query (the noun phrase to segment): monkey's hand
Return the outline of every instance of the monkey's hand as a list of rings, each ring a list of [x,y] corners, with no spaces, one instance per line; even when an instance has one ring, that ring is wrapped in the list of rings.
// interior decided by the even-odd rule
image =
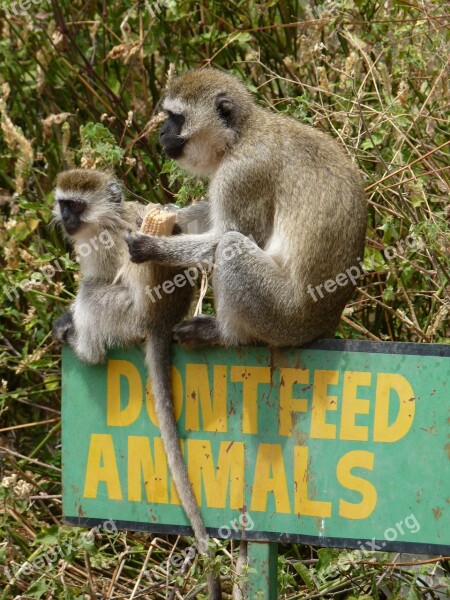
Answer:
[[[159,255],[158,250],[158,243],[160,242],[160,238],[155,236],[149,236],[138,232],[134,233],[126,233],[125,240],[129,249],[130,257],[131,261],[138,264],[152,260],[157,260]]]
[[[75,332],[72,314],[71,310],[67,310],[62,316],[55,320],[52,330],[52,335],[53,339],[62,343],[67,343],[69,336]]]

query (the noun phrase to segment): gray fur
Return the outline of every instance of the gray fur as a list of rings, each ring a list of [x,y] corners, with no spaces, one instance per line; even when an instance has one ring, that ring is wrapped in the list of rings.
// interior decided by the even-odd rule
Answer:
[[[367,212],[361,175],[341,148],[331,137],[294,119],[270,112],[256,105],[242,83],[230,75],[211,69],[188,72],[171,83],[164,104],[167,110],[174,108],[185,117],[180,135],[186,140],[179,163],[193,173],[210,174],[209,193],[211,229],[203,234],[191,234],[162,239],[138,234],[127,238],[132,261],[137,262],[151,260],[159,264],[176,266],[196,264],[200,261],[214,261],[213,287],[216,305],[217,320],[198,318],[179,324],[175,331],[177,339],[187,347],[215,343],[230,345],[264,343],[274,347],[300,346],[314,339],[332,335],[339,322],[340,316],[355,287],[351,282],[315,301],[307,291],[309,284],[314,288],[354,265],[363,257]],[[217,113],[216,99],[226,97],[237,114],[225,123]],[[210,142],[212,146],[210,159],[206,151]]]
[[[59,175],[55,196],[54,218],[65,231],[58,201],[70,199],[86,203],[86,209],[81,215],[81,229],[68,237],[80,251],[83,243],[86,249],[95,238],[97,249],[84,256],[80,255],[81,279],[77,296],[67,312],[55,322],[53,334],[56,339],[68,342],[80,360],[92,364],[103,362],[109,347],[145,343],[147,368],[152,383],[156,412],[171,473],[184,509],[192,526],[201,551],[206,552],[209,538],[195,499],[180,446],[173,409],[170,374],[172,327],[187,314],[194,290],[188,284],[152,304],[145,290],[172,279],[181,271],[169,266],[153,264],[138,266],[131,262],[124,237],[126,232],[135,230],[145,212],[145,207],[135,202],[123,202],[117,199],[118,184],[112,176],[98,171],[73,170]],[[177,212],[178,227],[188,229],[193,222],[207,219],[208,205],[201,203]],[[221,598],[219,582],[209,572],[210,599],[217,600]],[[97,240],[102,232],[107,232],[108,247]],[[89,184],[86,190],[86,178]]]

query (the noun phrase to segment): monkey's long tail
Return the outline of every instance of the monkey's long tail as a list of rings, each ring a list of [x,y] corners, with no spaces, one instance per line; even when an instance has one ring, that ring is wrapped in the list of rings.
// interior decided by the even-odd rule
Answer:
[[[163,442],[171,474],[183,507],[193,528],[198,548],[203,553],[207,553],[209,537],[202,518],[192,489],[183,455],[181,451],[174,413],[173,405],[171,379],[171,334],[167,332],[155,333],[146,341],[146,365],[152,385],[152,389],[155,402],[155,409]],[[222,600],[220,579],[214,577],[213,573],[208,571],[208,596],[210,600]]]

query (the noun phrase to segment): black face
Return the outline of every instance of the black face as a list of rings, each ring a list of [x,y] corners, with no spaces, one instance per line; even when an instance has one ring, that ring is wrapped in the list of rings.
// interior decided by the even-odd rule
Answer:
[[[183,115],[174,113],[170,111],[167,111],[167,118],[160,129],[159,136],[160,142],[168,156],[173,159],[177,159],[182,155],[184,147],[187,141],[186,139],[181,136],[181,131],[186,118]]]
[[[58,202],[64,228],[69,235],[74,235],[80,228],[82,226],[82,222],[80,218],[86,208],[86,203],[68,199],[60,200]]]

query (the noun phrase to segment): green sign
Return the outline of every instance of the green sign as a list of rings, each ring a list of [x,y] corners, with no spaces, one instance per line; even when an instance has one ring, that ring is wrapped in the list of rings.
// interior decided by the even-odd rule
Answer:
[[[214,348],[190,353],[174,346],[173,359],[174,406],[190,478],[209,532],[216,537],[266,541],[290,541],[325,546],[353,547],[368,550],[392,550],[440,554],[450,552],[450,441],[449,430],[450,384],[450,345],[322,341],[299,350],[272,350],[262,347],[231,349]],[[118,528],[190,534],[190,529],[169,474],[146,375],[143,356],[139,349],[111,351],[106,365],[88,367],[78,362],[66,347],[63,353],[63,510],[67,523],[92,526],[112,519]]]

